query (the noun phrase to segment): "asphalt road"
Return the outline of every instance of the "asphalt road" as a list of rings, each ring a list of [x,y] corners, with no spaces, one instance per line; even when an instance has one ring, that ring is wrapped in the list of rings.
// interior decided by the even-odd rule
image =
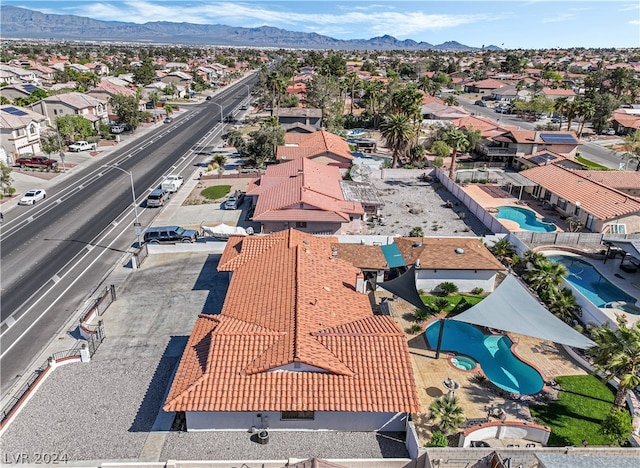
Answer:
[[[490,107],[482,107],[474,105],[474,100],[469,100],[460,96],[456,96],[460,104],[464,109],[477,115],[489,118],[501,124],[516,126],[523,130],[535,130],[536,126],[548,122],[544,120],[534,122],[530,122],[519,119],[516,115],[496,113],[494,109]],[[581,145],[578,150],[584,158],[610,168],[618,169],[620,162],[620,154],[614,152],[600,144],[583,140]],[[576,128],[572,124],[572,129]]]
[[[125,171],[132,172],[137,200],[137,216],[143,228],[151,223],[158,211],[144,208],[145,197],[168,173],[181,173],[187,178],[207,156],[222,133],[221,114],[226,117],[239,107],[250,92],[246,85],[233,85],[216,95],[213,100],[201,103],[160,128],[142,137],[134,143],[105,157],[101,165],[94,165],[73,175],[49,189],[47,200],[30,207],[17,206],[5,220],[0,241],[0,273],[2,281],[0,320],[0,389],[3,394],[53,337],[67,326],[69,320],[114,265],[123,259],[136,240],[132,224],[135,218],[132,201],[130,176]],[[251,87],[257,78],[253,75],[241,82]],[[119,170],[104,165],[116,165]]]

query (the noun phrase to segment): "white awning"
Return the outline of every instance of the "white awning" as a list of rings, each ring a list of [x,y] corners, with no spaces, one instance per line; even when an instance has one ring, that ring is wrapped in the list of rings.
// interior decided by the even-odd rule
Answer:
[[[461,314],[451,318],[453,320],[464,322],[533,337],[578,348],[586,349],[595,345],[595,343],[556,317],[537,301],[521,283],[514,276],[509,275],[487,298]]]

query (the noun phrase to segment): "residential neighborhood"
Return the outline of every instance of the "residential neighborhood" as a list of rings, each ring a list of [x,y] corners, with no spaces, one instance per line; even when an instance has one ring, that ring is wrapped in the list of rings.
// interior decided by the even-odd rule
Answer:
[[[72,466],[453,467],[637,466],[640,458],[640,49],[595,48],[430,50],[348,50],[52,41],[3,39],[0,61],[0,135],[3,308],[2,464],[7,466],[59,462]]]

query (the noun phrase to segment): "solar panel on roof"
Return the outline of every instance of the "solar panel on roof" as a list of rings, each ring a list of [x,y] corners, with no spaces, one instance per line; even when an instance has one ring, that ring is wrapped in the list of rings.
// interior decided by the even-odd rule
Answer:
[[[23,116],[28,114],[24,111],[20,109],[18,109],[14,107],[6,107],[1,110],[9,114],[19,116]]]
[[[24,84],[23,87],[23,89],[27,92],[31,93],[37,89],[37,88],[35,85],[31,84]]]
[[[529,158],[529,161],[539,165],[542,165],[554,160],[557,159],[557,156],[548,153],[544,153],[546,154],[537,155],[533,157]]]
[[[543,133],[539,135],[545,143],[567,143],[571,144],[573,143],[577,143],[577,141],[572,135],[568,134],[553,134]]]

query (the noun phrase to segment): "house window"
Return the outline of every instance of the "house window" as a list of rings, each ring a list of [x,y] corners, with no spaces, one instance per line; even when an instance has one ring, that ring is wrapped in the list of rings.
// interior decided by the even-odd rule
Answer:
[[[611,224],[610,227],[610,232],[614,234],[626,234],[627,232],[626,228],[626,224]]]
[[[281,414],[281,420],[314,420],[314,411],[282,411]]]
[[[36,134],[36,127],[34,123],[30,124],[28,128],[30,136]]]
[[[557,206],[562,210],[566,210],[567,206],[567,201],[561,198],[559,198],[557,202]]]
[[[549,201],[550,201],[551,197],[551,192],[547,190],[545,190],[543,197],[544,200]]]
[[[296,222],[296,228],[306,228],[307,226],[307,222]]]
[[[536,185],[533,189],[532,195],[536,198],[539,198],[542,188],[538,185]]]

